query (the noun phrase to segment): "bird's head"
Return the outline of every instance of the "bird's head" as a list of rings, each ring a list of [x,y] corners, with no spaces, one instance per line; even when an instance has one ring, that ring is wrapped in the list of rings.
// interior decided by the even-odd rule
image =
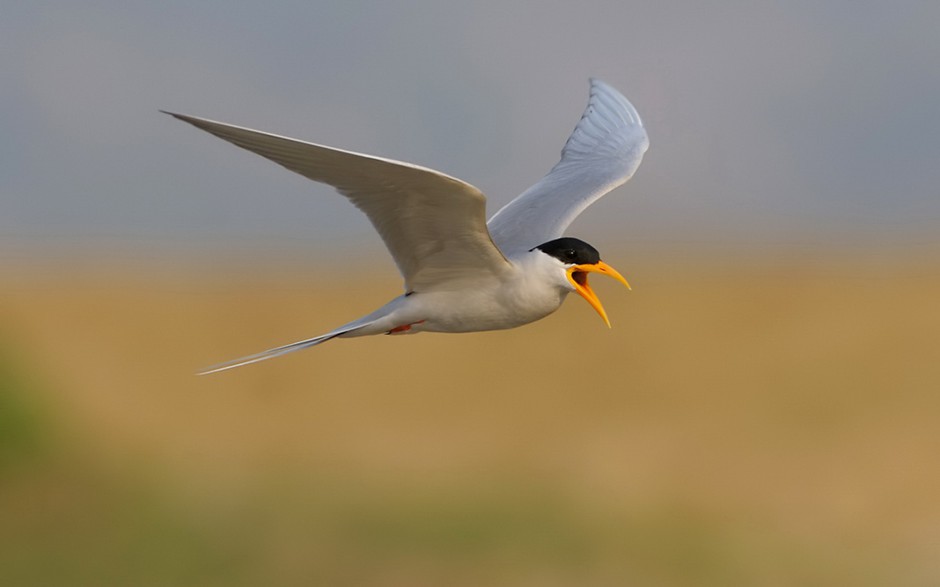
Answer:
[[[564,237],[547,242],[532,249],[533,251],[538,250],[560,262],[564,270],[564,286],[570,290],[575,291],[585,299],[597,312],[610,328],[610,322],[600,301],[588,284],[588,274],[593,272],[605,274],[618,280],[630,289],[629,283],[618,271],[600,260],[599,252],[591,245],[578,239],[569,237]]]

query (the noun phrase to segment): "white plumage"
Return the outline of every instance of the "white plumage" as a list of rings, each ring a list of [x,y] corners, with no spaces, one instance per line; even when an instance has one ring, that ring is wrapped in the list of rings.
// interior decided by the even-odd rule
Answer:
[[[634,175],[648,146],[648,138],[636,109],[621,94],[600,80],[592,80],[589,104],[565,145],[560,160],[546,176],[485,221],[485,196],[474,186],[437,171],[407,163],[333,148],[205,119],[173,113],[167,113],[313,180],[333,186],[368,216],[393,257],[405,281],[405,293],[367,315],[323,335],[232,361],[204,371],[210,373],[248,364],[325,342],[331,338],[427,331],[462,332],[511,328],[535,321],[555,311],[572,290],[585,297],[607,322],[606,314],[587,283],[587,272],[601,272],[627,283],[614,269],[602,262],[594,248],[579,240],[561,238],[565,229],[587,206]]]
[[[561,236],[573,220],[587,207],[605,194],[629,180],[638,168],[649,145],[648,138],[639,115],[631,103],[610,85],[592,78],[589,102],[579,122],[563,147],[561,159],[547,175],[497,212],[487,224],[495,244],[507,255],[525,251],[536,245]]]

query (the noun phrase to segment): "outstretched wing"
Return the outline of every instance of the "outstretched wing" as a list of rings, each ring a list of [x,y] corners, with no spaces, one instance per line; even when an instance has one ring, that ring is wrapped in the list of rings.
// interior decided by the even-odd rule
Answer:
[[[569,224],[589,205],[610,191],[626,182],[636,171],[649,144],[648,137],[636,110],[628,100],[615,89],[600,80],[591,79],[589,103],[579,122],[563,148],[561,159],[546,176],[496,213],[488,222],[490,234],[501,251],[510,257],[562,236]]]
[[[196,117],[165,112],[216,136],[271,160],[310,179],[331,185],[365,213],[380,235],[402,273],[407,291],[424,291],[446,287],[464,279],[479,280],[498,275],[509,268],[509,264],[490,238],[485,222],[485,196],[475,187],[458,179],[430,169],[398,161],[346,151]]]

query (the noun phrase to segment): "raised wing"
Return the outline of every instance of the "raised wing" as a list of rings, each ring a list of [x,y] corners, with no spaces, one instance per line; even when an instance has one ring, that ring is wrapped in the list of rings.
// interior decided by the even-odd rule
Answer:
[[[458,179],[424,167],[305,142],[268,133],[185,115],[165,112],[216,136],[271,160],[310,179],[331,185],[365,213],[382,238],[404,278],[406,291],[425,291],[450,287],[465,279],[478,280],[496,276],[509,268],[509,264],[490,238],[485,223],[485,196],[475,187]]]
[[[647,135],[637,111],[623,95],[602,81],[592,78],[588,105],[576,127],[563,148],[561,159],[546,176],[496,213],[488,222],[490,234],[502,252],[511,257],[562,236],[569,224],[587,207],[599,198],[627,181],[636,171],[649,144]]]

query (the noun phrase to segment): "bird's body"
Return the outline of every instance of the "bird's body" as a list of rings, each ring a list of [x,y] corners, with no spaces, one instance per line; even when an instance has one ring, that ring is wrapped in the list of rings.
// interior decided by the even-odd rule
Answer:
[[[620,93],[602,82],[592,79],[589,105],[562,152],[561,161],[541,180],[485,222],[485,196],[474,187],[458,179],[420,166],[299,141],[258,131],[179,114],[170,114],[316,181],[332,185],[362,210],[382,237],[405,280],[405,293],[373,312],[328,333],[217,366],[205,374],[256,362],[340,337],[427,332],[467,332],[513,328],[541,319],[558,309],[570,292],[578,292],[608,322],[606,314],[587,282],[588,272],[604,273],[626,283],[622,276],[601,260],[595,248],[577,239],[561,237],[565,229],[584,208],[632,176],[649,144],[637,111]]]
[[[539,256],[527,255],[512,263],[499,279],[480,280],[470,288],[454,288],[423,292],[407,293],[392,300],[374,313],[378,321],[352,335],[388,333],[444,332],[459,333],[514,328],[540,319],[557,310],[571,290],[551,279],[556,268],[546,263],[538,264]]]

